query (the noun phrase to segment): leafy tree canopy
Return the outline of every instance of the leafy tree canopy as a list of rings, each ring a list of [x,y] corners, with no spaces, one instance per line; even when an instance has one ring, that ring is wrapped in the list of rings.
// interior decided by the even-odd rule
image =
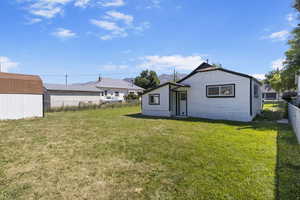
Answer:
[[[296,87],[295,80],[295,76],[300,70],[300,27],[299,25],[292,31],[291,35],[291,39],[288,42],[289,46],[290,46],[289,50],[285,53],[286,58],[285,60],[283,69],[281,71],[277,70],[271,72],[266,76],[267,78],[267,82],[269,82],[272,88],[273,88],[279,92],[278,87],[280,87],[280,91],[291,90],[295,89]],[[300,0],[295,0],[294,8],[299,12],[300,12]],[[276,87],[277,89],[274,88]]]
[[[151,70],[152,71],[147,70],[143,70],[140,75],[134,79],[134,84],[145,89],[150,89],[156,87],[160,84],[160,81],[158,77],[156,72]]]

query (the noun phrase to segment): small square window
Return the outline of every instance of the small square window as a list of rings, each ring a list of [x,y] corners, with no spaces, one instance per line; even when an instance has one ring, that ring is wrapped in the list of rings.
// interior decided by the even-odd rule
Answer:
[[[115,93],[115,96],[119,97],[117,96],[119,96],[119,92],[117,90]]]
[[[149,97],[149,105],[160,105],[160,94],[150,94]]]

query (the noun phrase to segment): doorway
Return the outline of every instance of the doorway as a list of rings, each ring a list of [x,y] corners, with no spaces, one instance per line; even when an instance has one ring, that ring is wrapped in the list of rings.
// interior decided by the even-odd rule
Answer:
[[[176,116],[187,116],[187,92],[185,91],[177,91],[176,94]]]

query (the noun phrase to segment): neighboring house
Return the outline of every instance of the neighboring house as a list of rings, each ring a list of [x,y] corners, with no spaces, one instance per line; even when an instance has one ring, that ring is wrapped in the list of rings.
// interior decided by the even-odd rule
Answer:
[[[263,84],[262,87],[262,96],[263,100],[267,101],[280,100],[281,100],[282,94],[277,92],[268,84]]]
[[[262,106],[261,83],[256,79],[248,75],[228,70],[227,69],[214,67],[206,63],[203,63],[187,76],[176,83],[167,82],[151,90],[145,92],[142,97],[142,114],[152,116],[177,117],[195,117],[213,119],[244,121],[251,121],[256,115],[261,113]]]
[[[101,94],[103,100],[107,100],[112,99],[123,101],[125,100],[124,97],[131,93],[136,95],[143,92],[144,89],[133,84],[133,82],[129,82],[124,80],[108,78],[103,78],[99,77],[98,81],[91,82],[80,84],[75,84],[77,85],[93,87],[99,88],[100,89],[104,91]]]
[[[45,91],[44,96],[44,101],[45,109],[48,110],[51,108],[54,108],[68,106],[78,106],[81,104],[79,103],[99,104],[101,100],[100,92],[101,94],[102,90],[99,89],[95,87],[94,87],[75,85],[55,84],[44,84]]]
[[[124,97],[131,93],[137,94],[143,92],[143,89],[133,84],[126,81],[122,80],[107,78],[99,78],[99,81],[77,84],[73,84],[67,85],[61,84],[45,84],[45,106],[47,109],[51,108],[67,106],[79,106],[80,103],[96,104],[100,104],[102,102],[121,102],[125,101]]]
[[[18,74],[6,73],[1,72],[0,75],[0,120],[13,119],[18,119],[34,117],[43,117],[43,85],[42,81],[39,76]]]

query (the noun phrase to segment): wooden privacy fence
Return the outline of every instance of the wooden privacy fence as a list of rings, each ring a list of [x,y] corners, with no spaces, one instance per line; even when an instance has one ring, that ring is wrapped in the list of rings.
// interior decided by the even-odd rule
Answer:
[[[299,144],[300,142],[300,108],[299,108],[294,105],[290,103],[288,105],[288,110],[289,120],[292,125],[294,131],[297,137]]]

